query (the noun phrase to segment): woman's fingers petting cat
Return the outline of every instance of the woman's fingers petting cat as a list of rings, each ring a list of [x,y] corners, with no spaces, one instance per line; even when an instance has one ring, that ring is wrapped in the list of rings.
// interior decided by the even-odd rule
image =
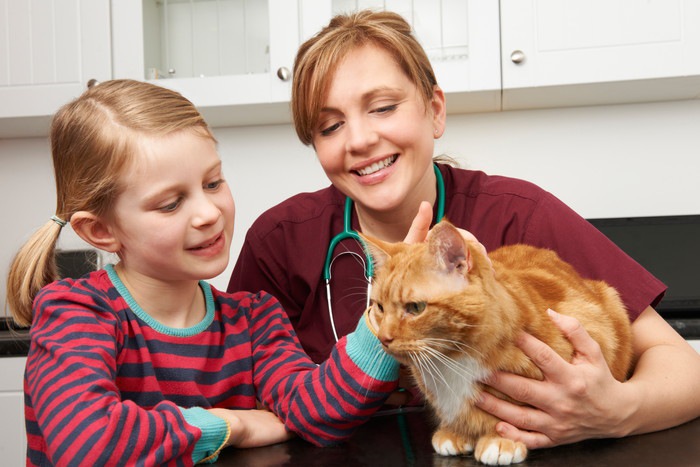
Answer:
[[[548,308],[547,312],[552,320],[555,324],[574,347],[574,363],[583,358],[587,361],[594,363],[604,363],[604,358],[599,345],[589,334],[577,319],[566,315],[561,314]]]
[[[403,241],[405,243],[419,243],[426,240],[432,220],[432,207],[429,202],[424,201],[420,204],[418,212],[414,218],[407,234]],[[471,232],[460,228],[457,228],[464,240],[476,243],[478,244],[486,257],[488,258],[486,249]]]
[[[546,426],[553,421],[546,413],[534,408],[521,406],[508,402],[484,391],[476,403],[476,406],[502,420],[497,424],[496,429],[499,435],[505,438],[525,443],[529,450],[554,446],[556,443],[546,435],[538,431],[538,427]]]
[[[548,436],[542,433],[534,431],[527,431],[521,430],[506,422],[498,422],[496,429],[499,435],[505,438],[524,443],[529,450],[552,447],[556,445]]]
[[[429,202],[424,201],[420,204],[418,212],[414,218],[407,234],[404,240],[404,243],[419,243],[425,241],[432,221],[432,207]]]

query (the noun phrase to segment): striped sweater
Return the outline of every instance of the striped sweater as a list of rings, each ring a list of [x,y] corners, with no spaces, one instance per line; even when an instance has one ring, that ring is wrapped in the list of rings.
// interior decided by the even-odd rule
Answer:
[[[191,465],[209,456],[225,440],[226,423],[207,412],[206,408],[254,409],[258,400],[271,409],[284,423],[288,430],[319,446],[340,443],[377,410],[396,385],[399,365],[384,353],[378,341],[361,319],[356,331],[341,339],[328,360],[318,367],[304,353],[285,314],[275,298],[264,292],[227,294],[218,291],[205,282],[200,283],[206,299],[206,317],[198,325],[185,329],[166,328],[146,314],[131,297],[111,266],[78,280],[64,280],[47,285],[36,297],[25,379],[25,414],[28,442],[27,465]]]

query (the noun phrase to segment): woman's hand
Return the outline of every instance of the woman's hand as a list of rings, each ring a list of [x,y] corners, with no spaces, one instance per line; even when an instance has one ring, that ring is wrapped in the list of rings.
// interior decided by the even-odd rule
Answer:
[[[486,383],[495,389],[530,406],[521,406],[507,402],[485,392],[477,406],[504,421],[497,424],[497,430],[501,436],[523,442],[531,449],[571,443],[584,439],[598,437],[619,437],[627,434],[621,425],[633,408],[630,402],[630,388],[614,379],[604,359],[599,346],[576,319],[550,311],[550,316],[574,347],[574,355],[571,362],[567,362],[548,346],[531,335],[523,333],[516,344],[542,371],[544,379],[540,381],[504,372],[497,372]]]
[[[425,241],[428,235],[432,219],[432,206],[426,201],[422,201],[419,207],[419,211],[414,218],[407,234],[404,240],[404,243],[419,243]],[[476,243],[490,262],[491,261],[484,246],[483,246],[471,232],[457,227],[457,229],[465,241]]]
[[[270,445],[286,441],[290,439],[294,436],[292,432],[287,431],[284,425],[275,414],[267,410],[261,410],[257,409],[249,410],[231,410],[219,408],[208,409],[211,413],[224,419],[229,423],[231,430],[231,434],[228,441],[227,446],[233,446],[241,448],[250,448]]]
[[[432,207],[429,202],[424,201],[420,204],[418,212],[414,218],[407,234],[404,240],[404,243],[419,243],[425,241],[432,221]]]

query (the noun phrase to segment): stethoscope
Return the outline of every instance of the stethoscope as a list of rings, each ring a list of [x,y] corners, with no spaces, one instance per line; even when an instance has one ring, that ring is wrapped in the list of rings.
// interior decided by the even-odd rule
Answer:
[[[335,325],[334,320],[331,301],[331,291],[330,284],[332,263],[339,257],[344,254],[350,254],[356,256],[363,265],[364,272],[367,283],[367,296],[366,307],[369,307],[372,287],[373,267],[373,261],[370,254],[365,247],[364,242],[356,231],[351,228],[351,221],[353,206],[353,202],[350,197],[346,197],[344,209],[343,231],[338,234],[331,239],[324,265],[323,274],[326,286],[328,309],[329,316],[332,329],[335,340],[338,341],[338,336]],[[443,177],[436,164],[434,164],[434,170],[436,178],[437,192],[437,209],[435,218],[438,223],[444,216],[445,192]],[[359,242],[363,246],[364,258],[356,252],[350,251],[345,251],[333,258],[333,253],[337,245],[342,241],[348,239],[353,239]]]

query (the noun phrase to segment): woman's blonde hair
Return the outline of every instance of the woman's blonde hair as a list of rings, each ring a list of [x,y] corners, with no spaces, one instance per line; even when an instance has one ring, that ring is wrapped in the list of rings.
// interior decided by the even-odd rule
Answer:
[[[296,132],[301,142],[307,145],[312,144],[314,131],[335,70],[344,57],[351,51],[364,45],[373,45],[381,47],[389,53],[418,90],[426,103],[430,102],[437,82],[430,62],[424,50],[412,33],[410,25],[397,13],[364,10],[353,14],[335,16],[325,28],[301,45],[296,56],[293,75],[291,108]]]
[[[164,136],[185,129],[191,129],[208,138],[215,139],[206,123],[193,104],[178,93],[149,83],[129,80],[115,80],[98,84],[85,91],[81,96],[61,108],[53,118],[50,131],[50,138],[57,197],[55,217],[67,221],[78,211],[88,211],[99,217],[108,215],[121,189],[120,182],[121,177],[138,150],[140,138]],[[58,278],[54,254],[61,227],[60,223],[51,219],[34,233],[15,256],[10,268],[7,284],[7,303],[15,323],[24,326],[31,324],[33,299],[40,289]]]

